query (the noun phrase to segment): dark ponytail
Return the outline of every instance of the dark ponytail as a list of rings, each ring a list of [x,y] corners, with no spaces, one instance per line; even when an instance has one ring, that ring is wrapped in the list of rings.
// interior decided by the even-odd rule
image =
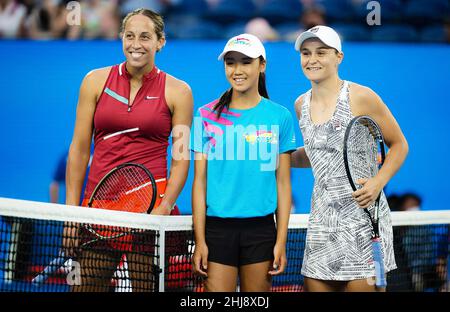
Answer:
[[[221,115],[221,114],[226,107],[227,111],[231,102],[232,98],[233,89],[231,87],[230,89],[224,92],[221,96],[218,102],[214,107],[213,110],[218,112],[217,113],[217,119],[219,119]],[[264,72],[260,72],[258,82],[258,93],[263,97],[269,99],[269,97],[266,85],[266,77]],[[259,58],[261,62],[265,61],[263,57],[261,55]]]
[[[214,107],[213,110],[216,111],[217,111],[217,119],[219,119],[221,115],[221,114],[226,107],[227,111],[231,102],[233,90],[231,87],[230,89],[224,92],[221,96],[218,102]]]
[[[264,72],[261,72],[259,76],[258,85],[258,91],[261,96],[265,98],[269,99],[269,97],[266,85],[266,77]]]

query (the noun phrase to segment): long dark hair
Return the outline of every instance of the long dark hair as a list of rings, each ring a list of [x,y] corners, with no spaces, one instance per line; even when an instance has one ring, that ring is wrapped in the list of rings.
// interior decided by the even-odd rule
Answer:
[[[213,110],[217,112],[217,119],[220,118],[221,114],[226,107],[227,111],[231,102],[233,90],[234,89],[230,88],[222,94],[218,102],[214,107]],[[269,99],[268,90],[267,92],[266,83],[266,77],[264,72],[259,73],[258,86],[258,91],[261,96],[265,98]],[[265,61],[263,57],[261,55],[259,58],[261,62]]]

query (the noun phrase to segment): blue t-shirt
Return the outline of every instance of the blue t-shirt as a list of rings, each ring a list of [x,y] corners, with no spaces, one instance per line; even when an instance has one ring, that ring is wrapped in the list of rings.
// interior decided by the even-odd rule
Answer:
[[[295,150],[295,137],[292,116],[286,108],[267,99],[263,98],[254,108],[242,110],[234,109],[224,110],[219,120],[213,108],[217,101],[211,103],[201,107],[197,110],[192,127],[191,150],[207,155],[207,193],[206,197],[207,215],[225,218],[243,218],[263,216],[273,213],[277,207],[277,189],[275,172],[278,166],[278,155]]]

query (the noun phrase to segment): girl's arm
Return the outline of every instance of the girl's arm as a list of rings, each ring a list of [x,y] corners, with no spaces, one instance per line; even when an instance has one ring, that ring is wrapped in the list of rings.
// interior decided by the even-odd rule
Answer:
[[[208,250],[205,239],[206,206],[206,185],[207,163],[207,155],[195,152],[195,157],[194,168],[195,173],[192,191],[192,209],[195,239],[195,249],[193,257],[193,264],[194,272],[201,275],[207,276],[206,272],[207,268]]]
[[[284,271],[287,264],[286,253],[286,247],[288,226],[291,207],[291,188],[290,171],[291,155],[288,153],[284,153],[279,155],[279,166],[276,172],[278,201],[278,205],[276,213],[277,235],[276,243],[274,249],[274,261],[273,266],[274,270],[268,272],[273,275],[281,274]]]
[[[298,149],[291,154],[291,167],[296,168],[310,168],[311,166],[309,159],[306,154],[304,147],[299,147]],[[301,116],[301,106],[303,102],[303,96],[299,96],[295,102],[295,108],[297,119],[300,120]]]
[[[291,167],[296,168],[310,168],[311,166],[309,159],[306,154],[305,149],[304,147],[298,147],[296,151],[292,153],[291,158]]]

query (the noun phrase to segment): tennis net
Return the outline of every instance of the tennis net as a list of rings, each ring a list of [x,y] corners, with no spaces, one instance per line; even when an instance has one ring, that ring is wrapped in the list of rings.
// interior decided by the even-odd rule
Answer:
[[[194,248],[194,241],[191,216],[157,216],[10,199],[0,197],[0,291],[44,292],[91,291],[114,291],[118,292],[141,291],[169,291],[203,292],[202,280],[192,274],[191,259]],[[394,238],[394,248],[398,269],[388,273],[388,291],[449,291],[449,269],[450,211],[428,211],[424,212],[393,212]],[[303,278],[300,273],[305,245],[308,215],[291,215],[289,226],[287,248],[288,266],[283,274],[272,279],[272,291],[283,292],[297,292],[303,290]]]

